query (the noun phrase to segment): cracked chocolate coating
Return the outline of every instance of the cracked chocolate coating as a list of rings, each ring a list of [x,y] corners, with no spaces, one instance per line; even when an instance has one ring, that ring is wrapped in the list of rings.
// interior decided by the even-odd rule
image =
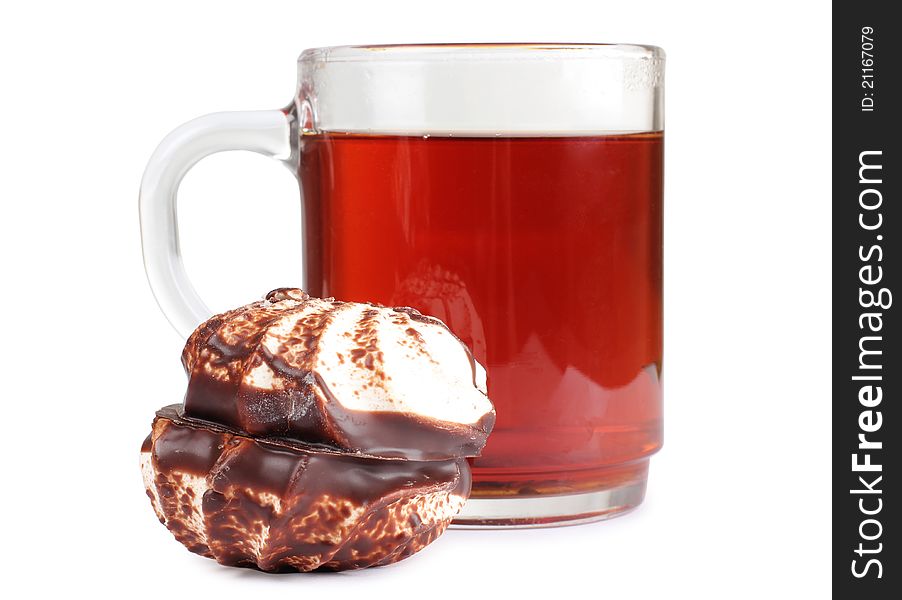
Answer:
[[[231,566],[248,566],[267,571],[343,570],[390,564],[421,550],[442,533],[463,504],[470,491],[470,474],[466,459],[439,461],[389,460],[351,455],[291,440],[257,439],[215,424],[195,422],[181,417],[175,404],[160,410],[142,447],[142,467],[147,491],[158,517],[189,550]]]
[[[383,365],[386,334],[402,347],[409,370],[435,364],[424,335],[435,343],[435,330],[422,327],[445,325],[410,308],[395,309],[316,299],[297,289],[277,289],[264,300],[215,316],[198,327],[186,343],[181,359],[190,379],[183,404],[161,408],[141,449],[141,467],[147,494],[160,521],[191,551],[230,566],[245,566],[267,571],[345,570],[390,564],[414,554],[442,534],[470,494],[471,474],[465,457],[479,454],[494,423],[494,411],[476,381],[476,364],[463,343],[473,374],[473,390],[461,382],[460,362],[448,381],[476,395],[469,414],[475,419],[481,410],[489,410],[474,423],[464,424],[396,410],[398,397],[391,395]],[[318,359],[324,332],[345,309],[343,325],[330,331],[342,337],[337,360],[348,372]],[[334,387],[350,381],[343,395],[355,394],[348,406],[374,406],[375,410],[351,410],[335,398],[317,368],[322,368]],[[455,342],[441,332],[438,338],[457,360]],[[406,395],[420,390],[420,380],[406,379]]]
[[[299,289],[281,288],[267,294],[266,299],[211,318],[190,335],[181,359],[190,379],[181,416],[217,423],[258,436],[297,439],[372,456],[421,460],[442,460],[479,454],[494,423],[494,412],[490,412],[471,425],[436,420],[412,413],[363,411],[347,409],[335,399],[315,368],[321,334],[348,304],[338,301],[313,299]],[[364,310],[353,329],[354,348],[338,359],[351,361],[371,371],[374,382],[387,377],[381,368],[381,354],[373,319],[378,312],[374,310]],[[393,308],[392,323],[407,330],[407,343],[427,353],[424,340],[409,324],[418,322],[445,327],[441,321],[423,315],[411,308]],[[247,384],[248,374],[256,369],[264,371],[273,383],[267,390]],[[301,315],[289,332],[273,333],[274,325],[290,314]],[[266,334],[278,336],[280,352],[273,352],[262,343]],[[462,344],[470,359],[475,381],[475,364],[467,348]]]

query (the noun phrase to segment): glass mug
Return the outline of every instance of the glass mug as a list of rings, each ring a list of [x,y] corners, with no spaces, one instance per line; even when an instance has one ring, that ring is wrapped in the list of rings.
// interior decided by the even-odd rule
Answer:
[[[299,91],[286,110],[214,113],[184,124],[165,138],[151,158],[141,184],[140,212],[145,265],[153,293],[170,322],[184,337],[211,314],[186,277],[179,251],[175,197],[182,175],[202,157],[220,151],[251,150],[286,162],[298,175],[302,196],[304,287],[311,295],[411,307],[444,320],[488,370],[488,393],[497,410],[497,422],[482,455],[473,461],[473,496],[455,523],[466,526],[542,526],[599,520],[636,507],[644,497],[650,455],[661,447],[663,87],[664,53],[658,48],[638,45],[482,44],[342,47],[305,50],[299,59]]]

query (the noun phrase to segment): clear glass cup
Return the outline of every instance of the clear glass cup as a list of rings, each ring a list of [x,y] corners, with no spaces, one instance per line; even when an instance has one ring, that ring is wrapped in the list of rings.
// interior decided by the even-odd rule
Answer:
[[[636,507],[644,498],[649,458],[661,445],[663,110],[664,52],[652,46],[583,44],[456,44],[442,45],[340,47],[307,50],[300,56],[298,93],[284,110],[215,113],[184,124],[164,139],[152,157],[142,180],[140,207],[145,266],[156,299],[174,327],[185,336],[210,315],[185,274],[178,249],[176,191],[183,174],[202,157],[225,150],[250,150],[281,160],[298,173],[303,205],[302,236],[305,290],[315,295],[410,306],[443,319],[487,368],[489,393],[497,409],[497,424],[481,457],[473,460],[474,494],[455,523],[461,526],[543,526],[600,520]]]

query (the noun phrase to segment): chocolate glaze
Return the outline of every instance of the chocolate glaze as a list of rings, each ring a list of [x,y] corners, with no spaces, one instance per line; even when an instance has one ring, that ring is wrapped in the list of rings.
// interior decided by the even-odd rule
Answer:
[[[261,343],[269,328],[281,317],[304,312],[313,299],[301,290],[281,288],[268,293],[265,300],[214,317],[199,327],[188,340],[182,357],[189,379],[182,416],[217,423],[255,435],[303,440],[373,456],[419,460],[442,460],[479,454],[494,423],[494,412],[487,413],[474,424],[460,424],[436,420],[411,413],[348,410],[336,399],[315,369],[321,333],[348,304],[327,299],[324,306],[304,315],[282,341],[277,353]],[[364,311],[351,334],[356,346],[341,360],[349,360],[373,372],[374,386],[387,377],[381,367],[382,355],[372,321],[378,313],[374,310]],[[393,323],[406,329],[409,343],[427,352],[422,336],[408,326],[411,321],[446,327],[442,322],[408,307],[395,307]],[[275,389],[262,390],[243,383],[244,374],[263,365],[278,384]],[[476,373],[475,362],[468,348],[461,344],[470,360],[475,387]]]
[[[360,568],[397,562],[422,548],[441,534],[470,492],[470,474],[466,459],[439,461],[389,460],[351,455],[293,440],[257,439],[221,426],[182,418],[176,405],[158,410],[151,435],[141,448],[148,494],[160,519],[189,550],[231,566],[249,566],[269,571]]]
[[[337,446],[368,455],[391,458],[407,458],[415,460],[446,460],[453,457],[478,455],[485,443],[486,438],[494,423],[495,413],[484,415],[472,428],[450,427],[444,422],[401,413],[385,412],[373,412],[349,410],[332,398],[328,398],[325,407],[330,422],[340,424],[340,430],[336,432]],[[331,393],[327,385],[317,376],[322,392],[328,397]]]

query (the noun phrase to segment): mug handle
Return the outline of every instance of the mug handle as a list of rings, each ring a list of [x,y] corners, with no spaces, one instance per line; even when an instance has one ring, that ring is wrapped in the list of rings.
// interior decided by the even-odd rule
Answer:
[[[291,136],[293,117],[289,112],[281,110],[265,110],[215,113],[197,118],[182,125],[165,137],[150,158],[142,178],[139,199],[140,224],[144,264],[148,280],[155,299],[166,317],[179,334],[187,338],[198,325],[210,317],[211,312],[200,298],[185,271],[180,250],[177,217],[177,191],[183,177],[191,167],[206,156],[223,151],[246,150],[284,161],[290,160],[292,152]]]

